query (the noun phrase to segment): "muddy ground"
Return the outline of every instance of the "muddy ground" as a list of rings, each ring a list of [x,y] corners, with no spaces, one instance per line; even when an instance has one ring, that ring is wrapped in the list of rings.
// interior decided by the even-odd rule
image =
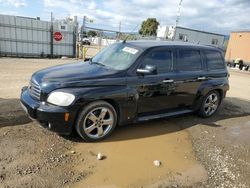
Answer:
[[[33,72],[45,67],[76,61],[72,59],[54,60],[0,58],[0,182],[0,187],[106,187],[250,187],[250,85],[250,73],[230,70],[230,80],[231,88],[226,99],[215,116],[207,119],[202,119],[193,114],[132,125],[117,128],[110,138],[98,143],[84,143],[75,133],[65,138],[40,127],[37,123],[30,120],[20,107],[19,98],[21,87],[27,84]],[[107,157],[101,161],[96,160],[96,155],[99,151]],[[153,164],[153,160],[160,160],[162,165],[156,168]]]

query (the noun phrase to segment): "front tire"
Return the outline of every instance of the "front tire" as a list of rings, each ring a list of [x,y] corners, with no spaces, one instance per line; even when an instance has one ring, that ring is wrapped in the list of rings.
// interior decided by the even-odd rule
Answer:
[[[99,141],[107,137],[112,133],[116,126],[117,122],[117,115],[116,111],[113,106],[105,101],[98,101],[88,104],[79,114],[79,116],[76,123],[76,130],[79,136],[85,140],[85,141],[92,142]]]
[[[198,115],[205,118],[209,117],[215,114],[218,109],[221,102],[221,98],[219,92],[215,90],[211,91],[204,97],[204,98],[201,105],[199,110],[198,111]]]

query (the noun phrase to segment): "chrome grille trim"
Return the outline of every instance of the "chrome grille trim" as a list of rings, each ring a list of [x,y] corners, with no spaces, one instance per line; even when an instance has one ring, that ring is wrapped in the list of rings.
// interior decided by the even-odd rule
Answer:
[[[28,88],[29,89],[29,93],[31,97],[37,100],[40,100],[40,96],[41,90],[39,85],[35,80],[31,79],[30,82],[30,84]]]

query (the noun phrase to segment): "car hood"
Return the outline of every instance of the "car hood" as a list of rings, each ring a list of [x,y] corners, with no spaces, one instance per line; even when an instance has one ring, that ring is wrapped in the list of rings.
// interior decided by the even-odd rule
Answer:
[[[106,78],[115,74],[119,72],[118,71],[111,69],[109,69],[100,65],[94,64],[89,63],[91,62],[78,62],[76,63],[64,64],[43,69],[34,73],[32,77],[39,83],[46,82],[68,82],[85,80],[94,79],[99,79],[104,77]]]

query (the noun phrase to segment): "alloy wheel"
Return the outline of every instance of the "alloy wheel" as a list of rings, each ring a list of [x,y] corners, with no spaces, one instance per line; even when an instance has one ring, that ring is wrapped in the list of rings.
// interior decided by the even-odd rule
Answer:
[[[219,100],[217,94],[215,93],[210,93],[212,94],[208,95],[205,101],[204,106],[204,111],[207,116],[209,116],[213,114],[217,109],[219,104]]]
[[[84,131],[87,135],[89,137],[94,139],[98,139],[103,137],[108,134],[114,125],[114,116],[112,112],[112,111],[105,107],[99,107],[90,111],[86,116],[83,122],[83,127]]]

